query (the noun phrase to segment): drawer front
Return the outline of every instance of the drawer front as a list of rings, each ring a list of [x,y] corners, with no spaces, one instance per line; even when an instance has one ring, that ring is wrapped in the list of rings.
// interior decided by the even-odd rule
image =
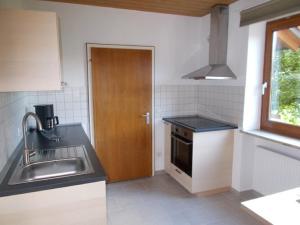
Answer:
[[[170,164],[170,168],[169,173],[172,177],[182,185],[190,192],[192,191],[192,178],[188,175],[173,164]]]

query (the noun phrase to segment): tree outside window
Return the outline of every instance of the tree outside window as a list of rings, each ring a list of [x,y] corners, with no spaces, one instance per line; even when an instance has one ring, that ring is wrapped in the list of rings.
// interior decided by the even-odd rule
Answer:
[[[292,39],[285,39],[282,42],[275,31],[274,35],[273,40],[273,45],[276,45],[273,51],[272,64],[271,93],[271,97],[270,118],[276,121],[290,124],[295,125],[300,125],[300,48],[293,49],[289,47],[290,43],[284,43],[291,41],[298,41],[300,46],[300,38],[298,38],[296,31],[298,31],[300,37],[300,30],[295,31],[295,34],[290,30],[278,31],[286,33],[292,37],[295,37]]]
[[[297,15],[273,21],[267,23],[266,30],[265,56],[264,67],[264,77],[263,79],[265,90],[262,100],[261,129],[271,132],[281,134],[292,137],[300,138],[300,14]]]

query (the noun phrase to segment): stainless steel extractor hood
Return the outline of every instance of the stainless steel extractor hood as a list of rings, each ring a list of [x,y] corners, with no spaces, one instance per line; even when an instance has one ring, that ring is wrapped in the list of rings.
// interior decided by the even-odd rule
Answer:
[[[215,5],[211,10],[211,24],[210,28],[209,49],[209,65],[205,66],[182,77],[182,78],[187,79],[193,79],[197,80],[202,79],[236,79],[235,75],[227,65],[227,52],[228,30],[228,17],[229,11],[227,5]]]

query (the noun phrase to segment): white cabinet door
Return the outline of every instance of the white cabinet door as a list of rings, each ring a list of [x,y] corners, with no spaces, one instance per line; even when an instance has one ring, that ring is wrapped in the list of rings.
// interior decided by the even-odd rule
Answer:
[[[13,91],[29,91],[52,90],[59,90],[61,87],[61,71],[59,43],[57,17],[55,13],[51,12],[45,12],[21,10],[13,10],[1,9],[0,12],[0,92]]]
[[[91,183],[71,186],[21,194],[2,197],[0,199],[0,224],[3,225],[83,225],[107,225],[106,190],[106,185],[105,181]]]
[[[233,138],[234,130],[221,130],[219,131],[215,131],[194,133],[193,140],[193,192],[215,191],[219,189],[221,191],[227,189],[231,186],[232,169],[233,147]]]

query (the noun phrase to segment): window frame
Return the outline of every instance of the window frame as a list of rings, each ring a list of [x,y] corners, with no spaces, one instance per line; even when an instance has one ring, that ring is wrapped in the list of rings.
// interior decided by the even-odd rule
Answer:
[[[265,90],[265,94],[262,97],[261,123],[261,130],[263,130],[291,137],[300,139],[300,126],[296,126],[288,124],[273,121],[269,119],[269,111],[271,83],[271,79],[272,73],[271,75],[272,65],[272,52],[273,36],[273,32],[280,30],[289,28],[295,26],[300,26],[300,14],[298,14],[293,16],[280,19],[273,21],[268,22],[266,25],[265,46],[264,64],[263,75],[263,83],[267,82],[267,86]]]

